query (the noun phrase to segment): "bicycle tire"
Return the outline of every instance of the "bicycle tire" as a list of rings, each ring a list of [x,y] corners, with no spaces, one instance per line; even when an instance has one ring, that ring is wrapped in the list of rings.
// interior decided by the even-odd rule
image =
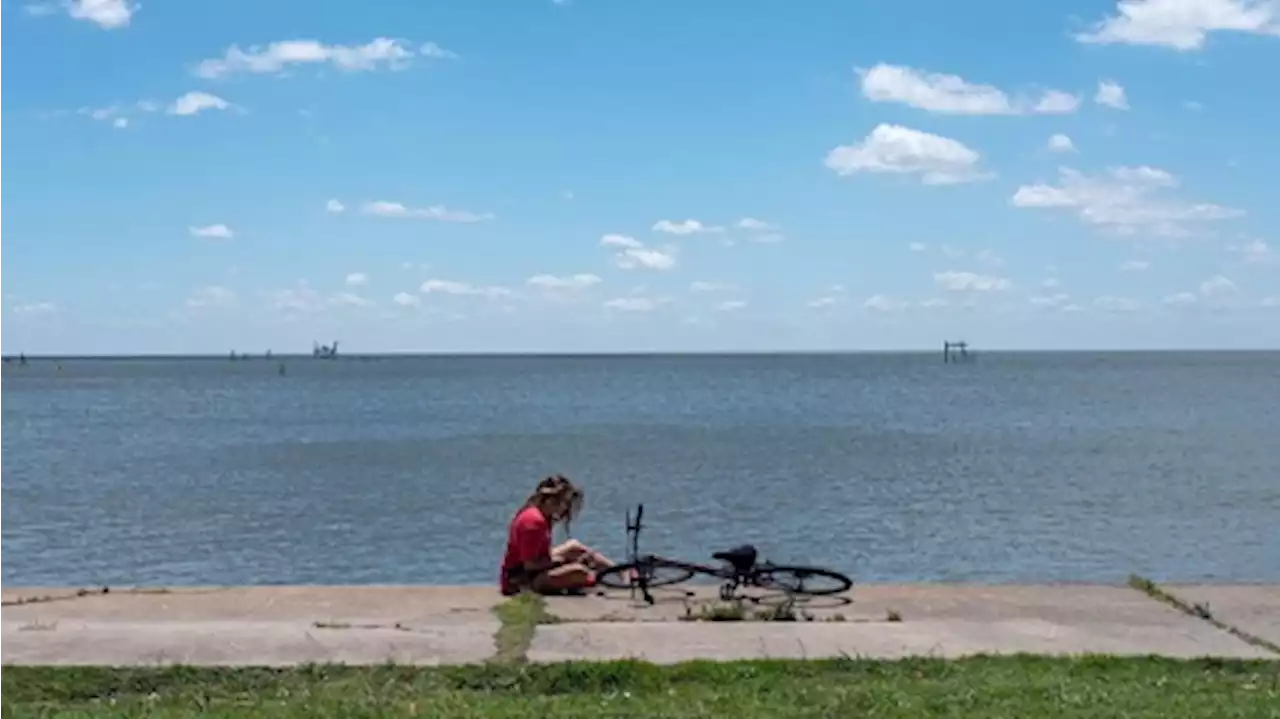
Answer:
[[[595,580],[597,585],[615,589],[631,589],[640,585],[639,581],[631,576],[631,572],[647,572],[650,576],[646,578],[645,586],[649,588],[669,586],[687,581],[694,576],[695,571],[687,567],[657,560],[646,562],[631,562],[615,565],[596,573]],[[653,576],[660,572],[670,575],[665,577]]]
[[[755,569],[755,583],[762,588],[778,588],[791,594],[810,596],[825,596],[839,594],[850,589],[853,584],[853,579],[839,572],[824,568],[794,565],[768,565]],[[805,579],[819,577],[834,581],[836,586],[814,589],[804,588]],[[792,578],[789,580],[781,580],[779,575]]]

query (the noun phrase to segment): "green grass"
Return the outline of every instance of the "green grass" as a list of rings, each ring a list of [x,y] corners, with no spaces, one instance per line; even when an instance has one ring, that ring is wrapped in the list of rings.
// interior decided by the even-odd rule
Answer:
[[[242,668],[74,668],[10,667],[3,670],[4,717],[57,716],[371,717],[375,716],[482,717],[688,717],[731,716],[738,718],[857,716],[894,717],[1066,717],[1149,717],[1280,718],[1280,662],[1084,657],[1086,658],[979,657],[955,661],[917,659],[892,662],[861,660],[804,661],[696,662],[664,667],[636,662],[573,663],[552,665],[492,664],[440,668],[315,666],[286,669]]]

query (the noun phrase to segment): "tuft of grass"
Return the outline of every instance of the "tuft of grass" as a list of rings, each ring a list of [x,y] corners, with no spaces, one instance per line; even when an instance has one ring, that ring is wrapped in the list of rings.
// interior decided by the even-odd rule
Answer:
[[[560,619],[549,613],[543,596],[533,592],[524,592],[508,599],[495,607],[494,612],[501,624],[494,637],[495,645],[495,654],[491,661],[500,664],[518,664],[526,662],[526,655],[538,625],[559,623]]]
[[[767,606],[748,613],[742,600],[737,601],[700,604],[695,612],[693,606],[686,604],[685,611],[682,621],[760,621],[764,622],[775,621],[815,621],[816,616],[804,610],[797,612],[791,602]]]
[[[903,621],[902,615],[897,609],[889,608],[886,613],[886,621],[891,622],[899,622]]]
[[[94,715],[180,717],[379,717],[383,716],[480,717],[567,716],[687,717],[734,716],[743,719],[831,716],[874,716],[886,718],[981,717],[992,719],[1125,717],[1144,719],[1219,717],[1275,717],[1280,703],[1280,661],[1180,660],[1146,657],[1038,657],[1024,655],[947,660],[918,658],[890,661],[851,659],[787,661],[692,662],[663,666],[634,661],[422,667],[317,665],[285,668],[101,667],[6,667],[1,677],[5,716]]]
[[[734,602],[701,604],[695,613],[691,607],[686,606],[686,612],[683,621],[742,621],[748,618],[746,610],[740,601]]]
[[[1196,603],[1189,603],[1162,588],[1154,581],[1136,574],[1131,574],[1128,581],[1129,586],[1148,595],[1155,600],[1163,602],[1187,614],[1201,619],[1249,644],[1280,655],[1280,645],[1263,638],[1244,631],[1234,626],[1215,618],[1207,605]]]

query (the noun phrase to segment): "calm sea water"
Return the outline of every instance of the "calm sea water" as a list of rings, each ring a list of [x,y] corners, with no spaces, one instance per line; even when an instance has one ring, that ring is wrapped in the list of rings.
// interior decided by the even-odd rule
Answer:
[[[3,367],[3,579],[6,584],[470,583],[494,581],[509,515],[543,474],[562,471],[586,486],[587,503],[574,535],[617,555],[622,553],[624,510],[646,502],[647,548],[696,559],[733,544],[754,541],[771,560],[823,563],[872,581],[1118,581],[1134,570],[1162,579],[1280,581],[1280,353],[986,354],[970,365],[943,366],[936,355],[350,358],[331,362],[291,358],[282,377],[275,362],[214,360],[69,360]]]

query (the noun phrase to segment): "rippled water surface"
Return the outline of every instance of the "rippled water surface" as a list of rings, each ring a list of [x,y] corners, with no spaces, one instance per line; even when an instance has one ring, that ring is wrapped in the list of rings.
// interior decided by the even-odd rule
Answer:
[[[12,584],[468,583],[494,581],[509,514],[543,473],[563,471],[587,487],[587,506],[573,533],[613,554],[622,553],[624,509],[645,501],[648,549],[698,559],[724,546],[751,541],[770,559],[828,564],[865,580],[1116,581],[1135,570],[1162,579],[1280,581],[1280,353],[1078,354],[985,354],[972,364],[944,366],[935,355],[349,358],[331,362],[291,358],[282,377],[275,362],[216,359],[72,360],[5,365],[3,373],[3,581]]]

